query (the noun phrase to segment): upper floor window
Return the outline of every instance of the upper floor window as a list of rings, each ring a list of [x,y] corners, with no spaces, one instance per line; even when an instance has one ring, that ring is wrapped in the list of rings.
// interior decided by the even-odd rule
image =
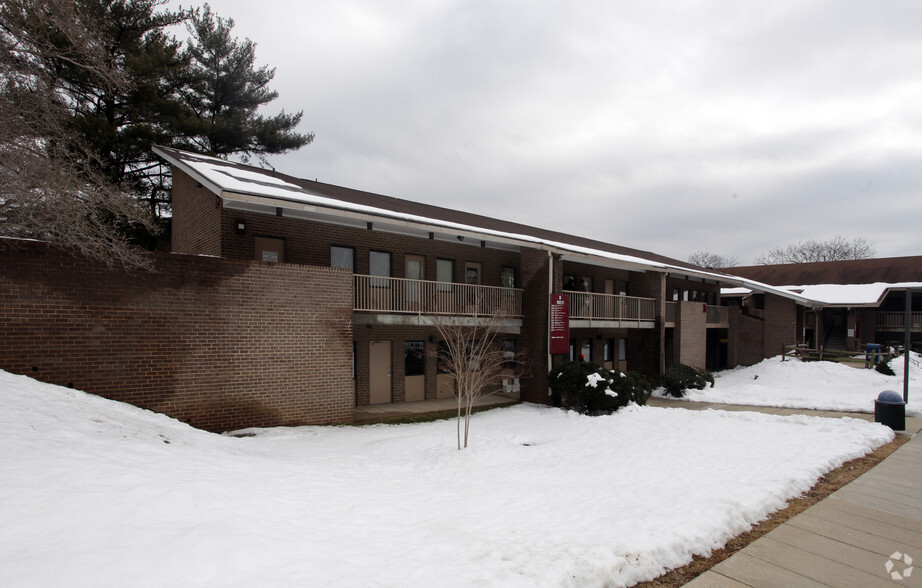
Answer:
[[[330,262],[332,268],[340,268],[347,269],[354,272],[354,249],[350,247],[331,246],[330,251]]]
[[[501,273],[501,286],[508,288],[515,288],[515,268],[511,266],[502,266]]]
[[[391,276],[391,255],[389,252],[375,251],[369,251],[369,261],[370,275],[387,277]],[[378,287],[389,287],[389,280],[372,280],[370,285]]]
[[[454,263],[452,260],[444,259],[437,259],[436,274],[436,281],[440,282],[449,283],[453,282],[453,269]],[[439,291],[446,291],[450,290],[450,286],[439,286]]]
[[[465,284],[478,285],[481,283],[481,267],[480,263],[468,262],[465,265]]]

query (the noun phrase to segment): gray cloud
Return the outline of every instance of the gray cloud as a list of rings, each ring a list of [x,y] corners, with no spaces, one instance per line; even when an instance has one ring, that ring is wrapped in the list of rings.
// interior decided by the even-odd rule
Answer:
[[[922,77],[917,74],[922,57],[922,5],[915,0],[786,2],[620,2],[432,1],[249,2],[224,0],[212,4],[218,14],[235,18],[237,35],[256,41],[258,60],[278,68],[274,85],[281,97],[269,110],[304,110],[304,129],[317,132],[315,144],[271,162],[280,170],[337,184],[443,205],[615,242],[683,259],[692,251],[703,248],[748,262],[773,247],[795,241],[843,234],[873,241],[880,255],[922,254],[922,240],[916,227],[922,217]]]

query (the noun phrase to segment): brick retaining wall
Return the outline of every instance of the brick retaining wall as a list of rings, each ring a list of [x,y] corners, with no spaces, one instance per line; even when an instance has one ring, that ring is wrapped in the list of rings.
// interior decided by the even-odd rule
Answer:
[[[246,427],[351,422],[355,398],[352,374],[352,278],[349,272],[327,268],[154,253],[156,273],[115,271],[94,262],[62,253],[39,242],[0,242],[0,368],[161,412],[206,430],[221,431]]]

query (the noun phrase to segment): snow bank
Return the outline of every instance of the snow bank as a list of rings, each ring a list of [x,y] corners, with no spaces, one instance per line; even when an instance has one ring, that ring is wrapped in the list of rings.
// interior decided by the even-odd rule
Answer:
[[[523,405],[473,416],[471,449],[455,451],[455,423],[450,421],[394,426],[284,428],[247,431],[254,436],[240,438],[203,433],[162,415],[0,372],[0,577],[2,586],[293,586],[623,586],[654,577],[720,545],[810,487],[825,472],[892,439],[890,429],[855,419],[825,419],[631,406],[609,417],[587,417],[547,407]]]
[[[742,367],[715,373],[715,385],[702,390],[688,390],[684,399],[693,401],[762,406],[873,413],[874,401],[879,393],[885,390],[895,390],[902,395],[904,359],[900,357],[889,362],[896,376],[886,376],[872,369],[862,369],[831,362],[803,362],[798,359],[782,361],[778,356],[749,367]],[[922,356],[913,352],[910,367],[909,402],[906,408],[907,416],[922,417]],[[664,390],[658,389],[653,395],[664,397]]]

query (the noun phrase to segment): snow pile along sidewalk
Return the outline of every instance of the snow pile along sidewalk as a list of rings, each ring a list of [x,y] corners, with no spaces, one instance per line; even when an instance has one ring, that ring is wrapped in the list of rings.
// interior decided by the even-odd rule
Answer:
[[[714,373],[715,385],[702,390],[689,390],[683,399],[692,401],[762,406],[873,413],[875,399],[883,390],[895,390],[902,396],[904,363],[903,356],[890,361],[890,365],[896,375],[888,376],[871,369],[862,369],[827,361],[804,362],[797,359],[781,360],[781,355],[748,367],[741,367]],[[922,417],[922,355],[913,352],[910,364],[909,401],[906,407],[907,416]],[[654,392],[656,396],[666,397],[663,388]]]
[[[821,474],[892,439],[888,428],[854,419],[824,419],[632,406],[608,417],[587,417],[547,407],[525,405],[474,415],[471,449],[456,451],[454,421],[368,427],[306,427],[248,431],[255,436],[240,438],[201,432],[161,415],[0,371],[0,585],[13,587],[61,585],[76,586],[623,586],[654,577],[724,543],[810,487]]]

